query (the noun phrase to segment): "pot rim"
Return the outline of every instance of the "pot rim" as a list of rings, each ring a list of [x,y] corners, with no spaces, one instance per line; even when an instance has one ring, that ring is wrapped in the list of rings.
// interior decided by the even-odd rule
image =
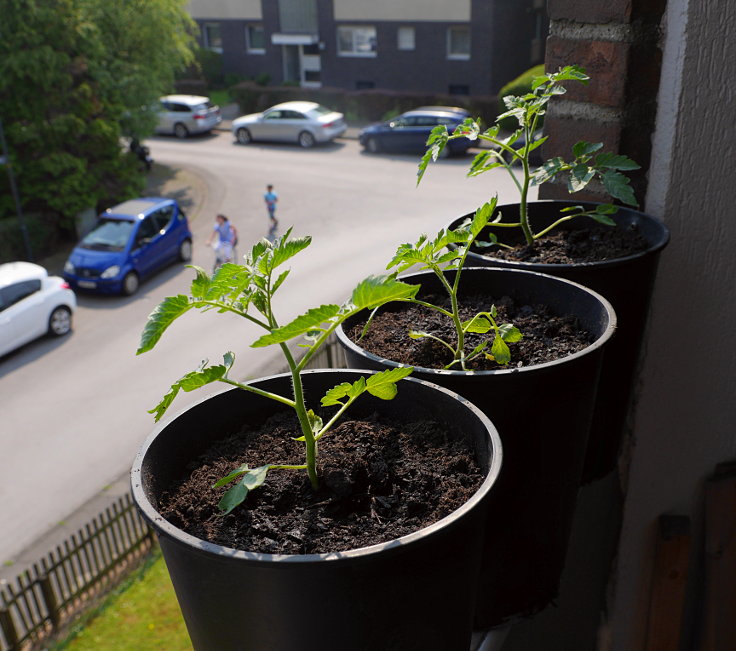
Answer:
[[[643,251],[626,256],[602,261],[571,263],[545,263],[498,259],[471,250],[468,255],[468,259],[476,258],[492,260],[494,265],[516,269],[528,269],[544,273],[543,269],[554,270],[573,268],[591,268],[614,267],[628,264],[632,261],[661,251],[668,243],[670,239],[670,231],[664,222],[648,214],[626,206],[619,205],[617,215],[626,212],[635,215],[638,219],[656,224],[660,231],[659,237]],[[530,201],[528,205],[547,205],[555,203],[569,205],[601,205],[602,202],[549,199]],[[473,216],[474,211],[453,219],[445,228],[449,229],[456,228],[460,221]],[[496,211],[500,211],[504,208],[512,206],[519,206],[517,201],[496,206]]]
[[[273,554],[245,551],[220,545],[203,540],[185,532],[169,522],[158,512],[147,496],[141,475],[146,454],[160,433],[173,421],[183,416],[186,412],[213,397],[229,391],[243,391],[235,387],[223,388],[180,410],[164,422],[158,424],[148,436],[135,456],[130,473],[132,494],[138,508],[153,527],[183,545],[211,553],[221,558],[252,562],[258,564],[282,563],[286,564],[347,563],[362,562],[378,554],[398,552],[410,545],[420,544],[427,537],[437,531],[448,527],[465,514],[478,507],[496,481],[501,469],[503,453],[500,436],[490,419],[476,406],[458,394],[428,381],[410,377],[401,380],[424,385],[453,398],[476,417],[487,432],[490,439],[492,453],[485,478],[471,498],[460,507],[433,524],[399,538],[365,547],[343,551],[313,554]],[[339,374],[372,375],[379,371],[346,369],[311,369],[303,371],[302,375],[329,373]],[[291,378],[290,373],[279,373],[255,379],[244,384],[251,384],[282,377]]]
[[[468,371],[447,369],[437,369],[418,366],[414,366],[415,371],[428,375],[443,375],[459,377],[476,376],[480,377],[499,376],[522,373],[542,372],[554,367],[593,353],[608,342],[615,332],[617,325],[616,314],[610,302],[597,292],[578,283],[562,278],[529,270],[494,267],[463,267],[463,272],[472,271],[513,274],[523,274],[541,277],[552,282],[573,286],[591,295],[601,303],[608,316],[608,324],[603,333],[587,347],[580,351],[548,362],[522,367],[486,370],[472,370]],[[409,365],[383,358],[360,347],[347,337],[341,324],[335,332],[341,344],[352,351],[366,357],[372,361],[391,367],[404,367]],[[430,271],[423,271],[399,276],[399,280],[406,280],[421,275],[435,275]]]

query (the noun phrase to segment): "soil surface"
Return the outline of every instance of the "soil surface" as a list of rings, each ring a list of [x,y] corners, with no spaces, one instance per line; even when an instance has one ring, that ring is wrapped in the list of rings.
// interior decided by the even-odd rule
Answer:
[[[559,228],[536,241],[533,247],[527,246],[520,231],[518,242],[511,241],[504,232],[503,241],[514,247],[510,249],[497,247],[489,248],[476,247],[473,252],[503,260],[531,263],[560,264],[598,262],[625,257],[645,251],[649,246],[635,225],[625,227],[620,225],[614,227],[598,224],[592,221],[589,225],[572,229]]]
[[[481,311],[489,311],[492,305],[496,305],[498,325],[510,322],[522,332],[523,338],[518,342],[509,344],[512,362],[506,367],[481,355],[468,363],[467,370],[488,370],[528,366],[556,360],[582,350],[592,343],[592,336],[578,324],[576,317],[568,315],[555,315],[544,305],[518,305],[508,297],[491,298],[486,295],[471,295],[460,299],[460,312],[462,320],[468,320]],[[412,339],[407,335],[411,329],[429,333],[456,346],[456,335],[451,319],[429,308],[407,303],[393,305],[375,316],[365,336],[360,339],[365,320],[346,328],[346,335],[362,348],[385,359],[414,366],[436,369],[443,368],[452,361],[452,354],[443,344],[428,338]],[[449,297],[442,295],[421,296],[425,302],[450,309]],[[469,354],[482,341],[483,335],[467,335],[465,349]],[[452,370],[461,370],[457,365]]]
[[[196,537],[235,549],[275,554],[302,554],[345,551],[395,539],[428,526],[462,506],[477,491],[485,476],[477,464],[471,446],[458,434],[429,422],[389,424],[378,421],[375,416],[361,420],[345,420],[320,441],[318,467],[321,485],[315,493],[304,470],[272,470],[263,485],[249,493],[244,503],[223,517],[216,506],[227,488],[212,488],[213,484],[246,461],[252,468],[267,464],[303,464],[303,444],[292,439],[299,435],[297,420],[290,412],[274,416],[256,430],[245,429],[218,442],[188,469],[189,475],[160,498],[159,510],[168,521]]]

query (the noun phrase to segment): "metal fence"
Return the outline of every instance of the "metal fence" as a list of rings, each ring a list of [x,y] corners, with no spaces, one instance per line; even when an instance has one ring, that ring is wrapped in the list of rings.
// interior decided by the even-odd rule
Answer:
[[[155,535],[138,513],[130,495],[125,495],[110,507],[16,579],[14,583],[0,588],[0,650],[5,651],[22,651],[39,648],[115,585],[147,556],[155,542]]]

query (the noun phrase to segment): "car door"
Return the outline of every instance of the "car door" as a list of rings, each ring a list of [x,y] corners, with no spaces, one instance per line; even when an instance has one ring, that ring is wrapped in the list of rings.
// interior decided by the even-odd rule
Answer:
[[[426,142],[432,130],[438,123],[437,117],[420,115],[413,117],[411,126],[407,132],[407,146],[416,151],[423,151],[426,147]]]
[[[139,275],[143,276],[147,275],[157,268],[162,262],[163,246],[161,229],[155,212],[141,220],[133,237],[131,256],[132,263]]]
[[[32,279],[15,283],[0,290],[0,356],[44,334],[47,330],[47,314],[41,290],[41,279]]]
[[[173,129],[173,123],[170,103],[167,101],[161,101],[158,108],[159,113],[158,116],[158,122],[156,130],[159,133],[170,133]]]
[[[255,138],[271,141],[275,141],[284,140],[281,131],[283,125],[282,120],[284,111],[278,109],[265,112],[257,124],[255,124],[252,134]]]
[[[158,234],[157,238],[158,256],[157,266],[164,264],[173,259],[178,255],[178,239],[176,231],[176,223],[174,219],[176,211],[174,205],[166,205],[152,214],[155,225],[158,229]]]

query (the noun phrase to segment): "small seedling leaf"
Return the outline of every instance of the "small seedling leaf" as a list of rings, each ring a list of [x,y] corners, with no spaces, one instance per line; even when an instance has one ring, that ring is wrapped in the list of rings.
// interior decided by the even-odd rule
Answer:
[[[360,282],[353,292],[350,302],[356,310],[372,309],[391,301],[413,298],[421,286],[408,284],[390,276],[371,276]]]
[[[343,398],[353,398],[358,396],[365,391],[366,385],[365,377],[362,377],[352,383],[344,382],[328,390],[321,400],[322,406],[343,405]]]
[[[226,515],[243,502],[250,491],[261,486],[265,481],[271,467],[269,464],[252,469],[248,469],[243,475],[239,482],[232,487],[226,492],[218,503],[218,507],[222,513],[222,515]]]
[[[396,383],[412,373],[414,367],[400,367],[391,369],[369,376],[366,382],[366,388],[369,393],[374,396],[384,400],[391,400],[396,396],[397,392]]]
[[[463,330],[468,333],[484,334],[488,332],[492,329],[492,324],[485,316],[477,315],[471,319],[463,323]]]
[[[501,336],[497,335],[493,341],[490,354],[492,359],[502,365],[508,364],[511,358],[510,352],[508,346]]]

